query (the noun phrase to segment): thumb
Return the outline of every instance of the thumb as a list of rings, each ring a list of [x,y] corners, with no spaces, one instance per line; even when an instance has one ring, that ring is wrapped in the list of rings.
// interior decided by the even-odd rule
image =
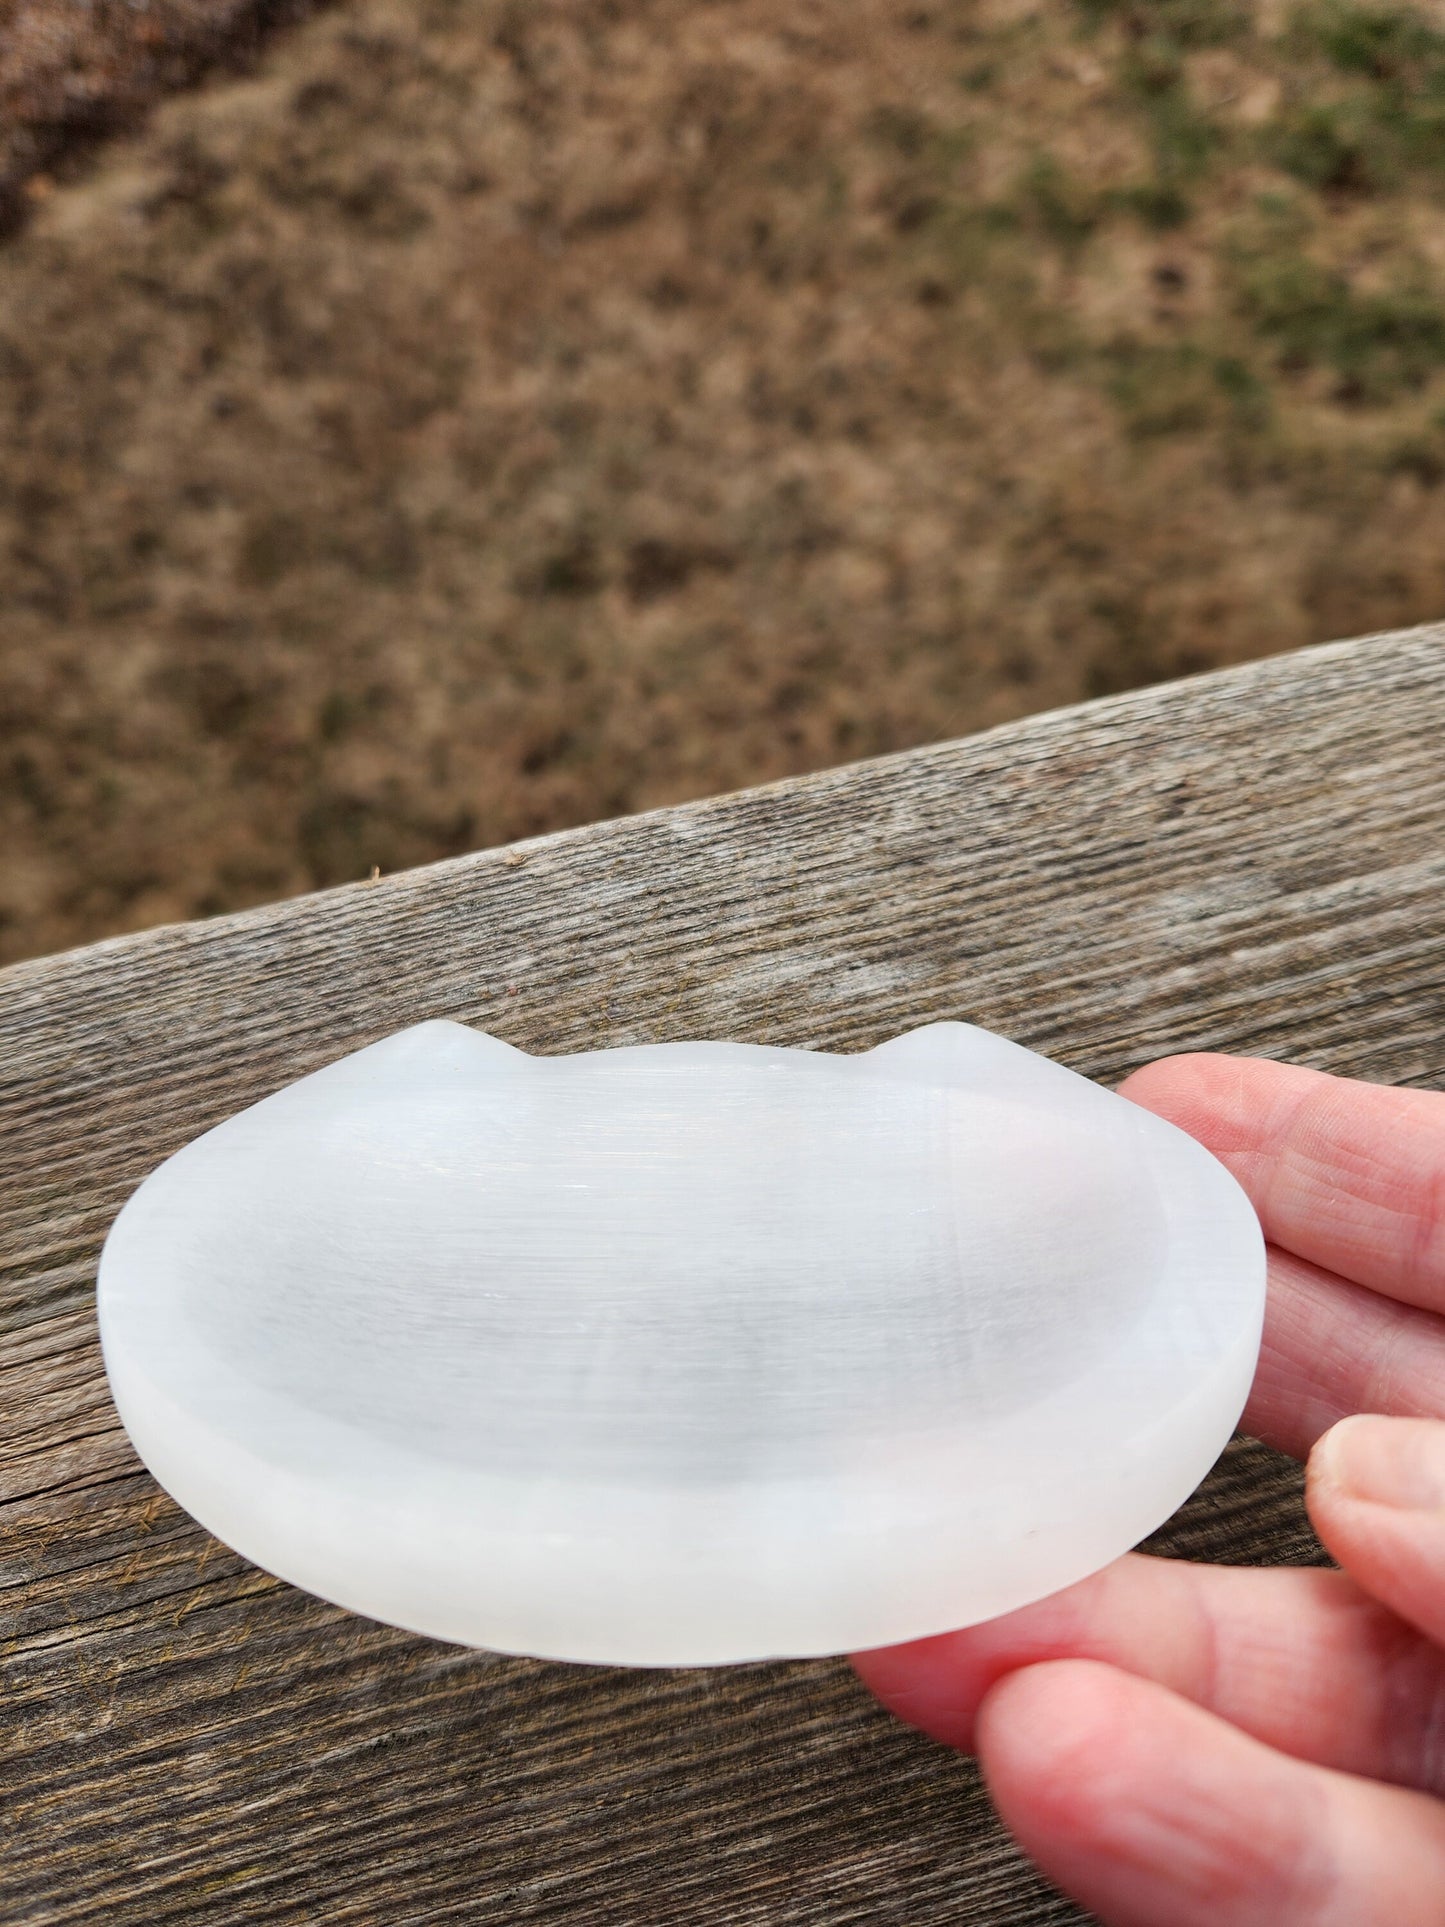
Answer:
[[[1307,1500],[1311,1518],[1326,1548],[1366,1591],[1439,1644],[1445,1645],[1445,1421],[1364,1414],[1342,1419],[1316,1443],[1307,1467]]]

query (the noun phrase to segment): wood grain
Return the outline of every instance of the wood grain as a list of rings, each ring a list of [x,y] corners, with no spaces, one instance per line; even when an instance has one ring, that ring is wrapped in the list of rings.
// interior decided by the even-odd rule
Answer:
[[[1030,721],[980,738],[547,839],[218,921],[119,940],[0,973],[0,1915],[6,1922],[201,1923],[734,1923],[1024,1923],[1080,1918],[1022,1867],[992,1824],[971,1769],[889,1722],[833,1663],[652,1674],[499,1660],[411,1638],[320,1604],[253,1569],[192,1526],[136,1465],[107,1400],[91,1316],[94,1261],[108,1221],[140,1176],[195,1133],[296,1075],[410,1021],[448,1014],[543,1052],[694,1035],[855,1049],[934,1017],[976,1020],[1107,1080],[1167,1050],[1203,1047],[1271,1054],[1387,1081],[1438,1084],[1445,1062],[1445,628],[1347,643]],[[1241,1443],[1165,1539],[1194,1557],[1315,1558],[1291,1468]]]

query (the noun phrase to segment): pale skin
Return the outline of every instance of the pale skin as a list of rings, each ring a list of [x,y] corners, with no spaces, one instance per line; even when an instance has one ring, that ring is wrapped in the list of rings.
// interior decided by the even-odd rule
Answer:
[[[1186,1129],[1224,1161],[1252,1198],[1269,1244],[1269,1294],[1262,1355],[1242,1429],[1306,1460],[1311,1521],[1341,1571],[1220,1569],[1133,1555],[1054,1597],[982,1627],[854,1656],[860,1677],[890,1708],[946,1744],[977,1754],[1001,1818],[1044,1873],[1111,1927],[1445,1927],[1445,1094],[1383,1088],[1260,1060],[1197,1055],[1160,1061],[1133,1075],[1122,1094]]]

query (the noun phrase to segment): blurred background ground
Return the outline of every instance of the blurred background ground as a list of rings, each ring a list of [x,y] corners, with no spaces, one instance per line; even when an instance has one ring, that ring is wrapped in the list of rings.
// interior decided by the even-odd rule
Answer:
[[[12,228],[25,216],[27,192],[44,194],[50,183],[43,170],[54,161],[70,173],[91,144],[138,122],[153,102],[211,70],[235,71],[252,65],[270,33],[305,16],[312,0],[0,0],[0,230]]]
[[[0,956],[14,958],[169,918],[195,916],[561,826],[965,732],[1032,710],[1347,633],[1440,615],[1445,588],[1445,11],[1309,0],[355,0],[307,16],[222,0],[0,0],[0,160],[12,215],[0,257]],[[208,79],[137,120],[146,101],[210,68]]]

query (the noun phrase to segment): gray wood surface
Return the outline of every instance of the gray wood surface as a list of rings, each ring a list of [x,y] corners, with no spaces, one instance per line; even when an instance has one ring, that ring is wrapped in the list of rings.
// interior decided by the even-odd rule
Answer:
[[[107,1222],[142,1174],[195,1133],[293,1077],[408,1022],[447,1014],[541,1052],[695,1035],[855,1049],[928,1019],[966,1017],[1112,1081],[1142,1060],[1183,1047],[1251,1051],[1399,1083],[1441,1083],[1445,1049],[1445,628],[1339,645],[1035,720],[963,742],[515,847],[238,916],[124,939],[0,973],[0,1920],[7,1922],[198,1923],[618,1923],[993,1924],[1079,1918],[1022,1867],[991,1823],[971,1768],[889,1722],[835,1663],[655,1674],[504,1661],[421,1641],[309,1600],[211,1542],[139,1470],[108,1403],[94,1331],[91,1281]],[[1240,1560],[1314,1558],[1291,1468],[1241,1444],[1165,1538],[1174,1551]]]

